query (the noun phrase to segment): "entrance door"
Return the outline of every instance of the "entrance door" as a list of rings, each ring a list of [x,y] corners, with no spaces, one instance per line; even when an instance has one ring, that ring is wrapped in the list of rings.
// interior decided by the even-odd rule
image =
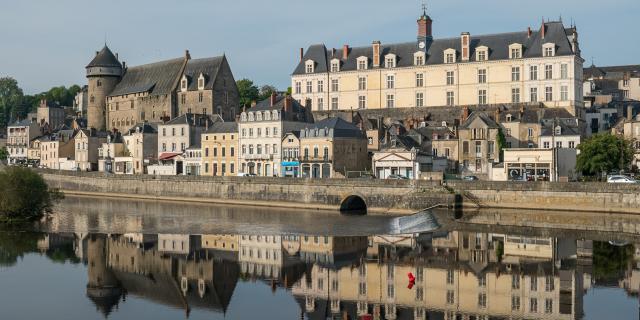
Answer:
[[[314,164],[312,167],[312,178],[319,178],[320,176],[320,165],[318,164]]]

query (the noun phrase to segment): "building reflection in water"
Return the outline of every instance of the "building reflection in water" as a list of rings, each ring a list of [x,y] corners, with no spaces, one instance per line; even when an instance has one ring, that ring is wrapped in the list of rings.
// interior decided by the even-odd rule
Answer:
[[[156,235],[136,234],[107,235],[99,234],[75,234],[74,251],[88,266],[87,296],[106,317],[131,295],[183,310],[187,316],[194,308],[226,313],[238,281],[251,281],[269,286],[274,290],[289,290],[300,306],[301,317],[313,319],[580,319],[583,315],[583,297],[592,284],[594,243],[589,240],[457,231],[399,236],[341,237],[305,235],[231,235],[221,234],[199,235],[161,234]],[[625,289],[629,295],[637,295],[640,284],[640,250],[632,253],[633,258],[615,285]],[[42,247],[59,242],[53,234],[43,240]],[[412,284],[409,279],[409,273],[416,279]]]

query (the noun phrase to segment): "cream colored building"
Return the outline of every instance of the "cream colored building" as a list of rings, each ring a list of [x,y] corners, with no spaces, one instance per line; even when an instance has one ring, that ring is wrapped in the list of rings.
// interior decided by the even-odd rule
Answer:
[[[291,84],[294,99],[312,106],[313,111],[449,106],[524,103],[539,103],[549,107],[562,107],[574,114],[583,104],[582,84],[583,60],[580,55],[577,27],[565,28],[562,22],[545,22],[536,30],[490,35],[474,35],[464,31],[458,38],[432,39],[432,19],[424,13],[418,20],[418,35],[416,40],[403,43],[385,44],[375,40],[371,46],[357,47],[344,46],[340,49],[327,49],[323,44],[310,46],[306,52],[301,50],[300,60],[292,75]]]
[[[289,132],[285,134],[282,140],[282,173],[284,177],[296,177],[296,178],[301,176],[300,167],[301,154],[300,151],[300,131],[295,131],[293,132]]]
[[[157,129],[157,125],[148,123],[140,123],[129,129],[122,137],[126,150],[125,154],[130,157],[130,166],[132,174],[145,174],[147,166],[151,163],[155,162],[157,158],[158,134]]]
[[[95,130],[81,129],[76,134],[74,138],[76,144],[75,153],[75,159],[79,171],[98,171],[98,150],[106,140],[106,136],[102,134],[98,135]]]
[[[478,175],[485,175],[489,173],[493,164],[499,162],[499,151],[497,143],[498,134],[501,129],[499,124],[487,114],[481,111],[476,111],[469,115],[466,106],[463,115],[463,123],[458,129],[458,136],[460,144],[459,150],[460,172]]]
[[[208,130],[202,133],[201,143],[202,159],[202,163],[200,171],[200,175],[211,176],[233,176],[237,175],[238,152],[238,124],[235,122],[217,122],[211,126]]]
[[[7,127],[7,137],[6,146],[8,153],[8,164],[14,164],[27,161],[28,157],[28,150],[30,146],[30,141],[40,135],[40,127],[34,122],[27,119],[12,124]]]
[[[239,235],[221,234],[202,234],[201,237],[201,245],[203,249],[213,249],[217,250],[238,252],[239,248]]]
[[[53,134],[40,138],[40,165],[45,168],[62,170],[67,169],[76,169],[74,168],[65,168],[61,167],[61,161],[68,165],[67,160],[73,160],[75,156],[75,145],[73,137],[74,135],[74,130],[61,130]]]
[[[576,160],[577,154],[575,149],[565,148],[539,149],[540,148],[513,148],[504,150],[504,162],[491,168],[490,178],[494,181],[510,181],[514,180],[519,181],[562,181],[566,182],[577,178],[575,171]]]

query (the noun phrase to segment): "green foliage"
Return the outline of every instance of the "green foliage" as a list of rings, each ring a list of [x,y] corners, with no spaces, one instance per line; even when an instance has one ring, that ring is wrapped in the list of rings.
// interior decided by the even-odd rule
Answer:
[[[6,147],[2,147],[1,149],[0,147],[0,161],[4,161],[7,160],[8,156],[9,155],[7,150]]]
[[[51,213],[53,204],[63,198],[63,194],[57,190],[49,188],[41,175],[27,168],[17,167],[7,167],[5,170],[0,172],[0,205],[0,222],[17,223],[22,222],[35,221],[42,217],[45,213]]]
[[[23,257],[25,253],[37,252],[37,241],[42,238],[41,234],[29,232],[22,232],[10,230],[0,230],[0,266],[8,267],[15,265],[18,259]]]
[[[258,88],[251,80],[247,79],[242,79],[237,81],[237,86],[239,91],[240,99],[240,105],[245,107],[249,107],[253,101],[257,101],[260,97],[260,93]]]
[[[615,169],[623,170],[628,169],[632,160],[634,152],[631,142],[628,141],[621,137],[607,133],[595,135],[583,142],[578,147],[580,153],[577,158],[576,170],[586,175],[596,175],[610,172]]]
[[[608,283],[613,281],[617,282],[627,268],[628,264],[632,261],[634,251],[634,247],[631,245],[621,247],[612,245],[607,242],[594,242],[593,249],[594,281]]]
[[[262,100],[266,99],[270,97],[272,93],[277,93],[277,88],[273,87],[275,86],[267,85],[262,85],[264,86],[260,87],[259,94],[259,99],[257,100]]]
[[[17,106],[22,105],[23,99],[23,91],[19,88],[18,83],[15,79],[9,77],[0,78],[0,128],[5,128],[11,119],[11,118],[16,116]]]
[[[502,162],[504,161],[504,149],[506,146],[506,139],[504,134],[501,128],[500,128],[498,132],[496,140],[497,140],[497,147],[499,151],[499,161]]]
[[[49,249],[46,253],[46,255],[52,262],[57,263],[64,264],[68,262],[72,264],[77,264],[81,262],[79,258],[76,255],[73,247],[73,243],[69,242],[55,248]]]

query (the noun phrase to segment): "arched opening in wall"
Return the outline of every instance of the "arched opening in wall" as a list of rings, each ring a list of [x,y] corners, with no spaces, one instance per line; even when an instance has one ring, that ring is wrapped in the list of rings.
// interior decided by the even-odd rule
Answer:
[[[365,201],[359,196],[355,195],[351,195],[344,199],[341,204],[340,209],[341,214],[367,215],[367,207]]]

